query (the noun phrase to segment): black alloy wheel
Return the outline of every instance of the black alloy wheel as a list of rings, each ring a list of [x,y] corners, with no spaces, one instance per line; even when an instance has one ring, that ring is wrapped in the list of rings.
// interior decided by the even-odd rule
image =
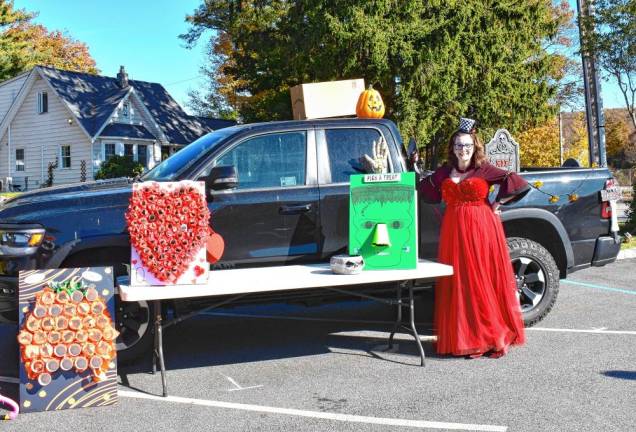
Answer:
[[[115,325],[117,330],[120,334],[116,340],[116,348],[118,352],[119,361],[126,363],[140,356],[149,350],[153,340],[154,331],[152,327],[152,305],[145,301],[135,302],[122,302],[117,295],[115,305]]]
[[[514,274],[516,279],[518,296],[525,326],[529,327],[540,321],[550,312],[556,301],[559,289],[560,272],[554,259],[547,249],[537,242],[524,238],[515,237],[507,239]]]
[[[512,260],[513,268],[515,275],[517,286],[517,292],[522,312],[525,313],[535,308],[544,297],[546,286],[545,274],[540,264],[536,261],[529,257],[521,256]]]

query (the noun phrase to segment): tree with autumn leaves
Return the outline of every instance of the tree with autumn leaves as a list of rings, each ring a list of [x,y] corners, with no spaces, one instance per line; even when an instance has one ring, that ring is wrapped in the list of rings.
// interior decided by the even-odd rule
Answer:
[[[8,79],[32,68],[37,65],[44,65],[68,70],[92,73],[98,73],[94,59],[90,55],[88,48],[84,43],[75,40],[59,31],[49,31],[44,26],[31,22],[37,14],[14,8],[13,1],[0,0],[0,81]]]
[[[531,0],[522,2],[488,1],[458,1],[432,2],[421,0],[336,1],[284,0],[247,1],[243,0],[205,0],[187,19],[192,28],[183,38],[192,45],[204,35],[210,36],[210,61],[205,71],[211,77],[209,91],[197,94],[193,104],[199,113],[239,117],[245,122],[288,119],[292,117],[289,88],[297,84],[363,77],[381,93],[386,105],[387,117],[395,120],[405,138],[416,137],[420,145],[431,145],[434,154],[440,153],[444,142],[456,126],[459,116],[473,115],[479,118],[485,136],[504,126],[514,134],[531,125],[539,124],[555,114],[555,101],[560,90],[563,56],[546,47],[557,42],[569,10],[563,3],[553,4],[552,0]]]
[[[594,13],[582,20],[582,25],[585,30],[584,50],[595,56],[605,73],[616,81],[621,92],[634,129],[636,129],[636,0],[593,0]]]
[[[537,126],[521,132],[515,136],[515,140],[519,143],[521,166],[545,167],[560,166],[560,143],[558,119],[555,117]]]
[[[605,111],[605,116],[606,144],[608,163],[609,165],[619,169],[630,168],[636,165],[636,130],[631,121],[629,112],[623,109],[610,109]]]
[[[546,167],[558,166],[560,162],[559,135],[558,117],[554,117],[535,127],[529,128],[518,134],[515,138],[520,145],[521,166]],[[628,111],[621,109],[606,109],[604,113],[605,119],[606,148],[608,164],[614,168],[630,168],[636,165],[636,132],[632,127]],[[564,160],[570,158],[576,159],[581,166],[589,166],[589,152],[586,126],[584,113],[579,112],[575,113],[564,113],[564,117],[568,117],[567,126],[564,131]]]
[[[556,116],[534,127],[529,128],[519,133],[515,138],[519,144],[521,165],[531,167],[553,167],[561,165],[560,144],[560,135],[558,118]],[[574,159],[583,167],[589,166],[589,154],[586,125],[583,113],[570,113],[571,119],[567,135],[564,140],[563,160]]]

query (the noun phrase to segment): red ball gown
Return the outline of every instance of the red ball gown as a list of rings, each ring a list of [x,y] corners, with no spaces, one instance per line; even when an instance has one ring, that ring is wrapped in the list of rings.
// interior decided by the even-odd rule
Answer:
[[[462,181],[455,183],[449,178],[452,168],[446,165],[422,181],[418,187],[424,200],[430,202],[445,201],[446,208],[441,227],[438,255],[438,262],[454,266],[454,274],[450,277],[441,278],[437,281],[435,293],[435,327],[437,334],[437,350],[438,354],[463,355],[478,355],[491,352],[498,356],[504,354],[510,345],[520,345],[526,341],[519,302],[516,292],[516,284],[502,224],[498,215],[493,212],[488,199],[490,186],[497,183],[500,187],[497,199],[519,195],[529,189],[527,182],[518,175],[497,168],[485,162],[479,167],[470,169]]]

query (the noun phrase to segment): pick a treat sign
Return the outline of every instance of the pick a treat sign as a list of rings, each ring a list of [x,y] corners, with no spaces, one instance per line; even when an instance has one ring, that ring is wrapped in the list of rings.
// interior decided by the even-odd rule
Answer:
[[[209,265],[206,260],[206,241],[208,240],[210,215],[205,198],[205,188],[203,182],[182,181],[165,183],[153,182],[135,183],[126,217],[131,243],[131,282],[135,285],[202,284],[207,282]]]

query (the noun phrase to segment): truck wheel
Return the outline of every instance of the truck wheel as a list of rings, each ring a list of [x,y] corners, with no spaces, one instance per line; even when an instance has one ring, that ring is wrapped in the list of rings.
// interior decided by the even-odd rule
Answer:
[[[513,237],[507,239],[512,264],[517,284],[517,294],[519,299],[524,322],[527,327],[532,326],[544,318],[550,312],[556,301],[559,289],[559,269],[552,255],[540,243],[524,238]]]
[[[121,302],[118,294],[115,298],[115,325],[120,334],[116,340],[116,346],[119,363],[128,363],[148,352],[151,348],[153,343],[154,333],[152,325],[153,305],[145,301],[135,302]]]

